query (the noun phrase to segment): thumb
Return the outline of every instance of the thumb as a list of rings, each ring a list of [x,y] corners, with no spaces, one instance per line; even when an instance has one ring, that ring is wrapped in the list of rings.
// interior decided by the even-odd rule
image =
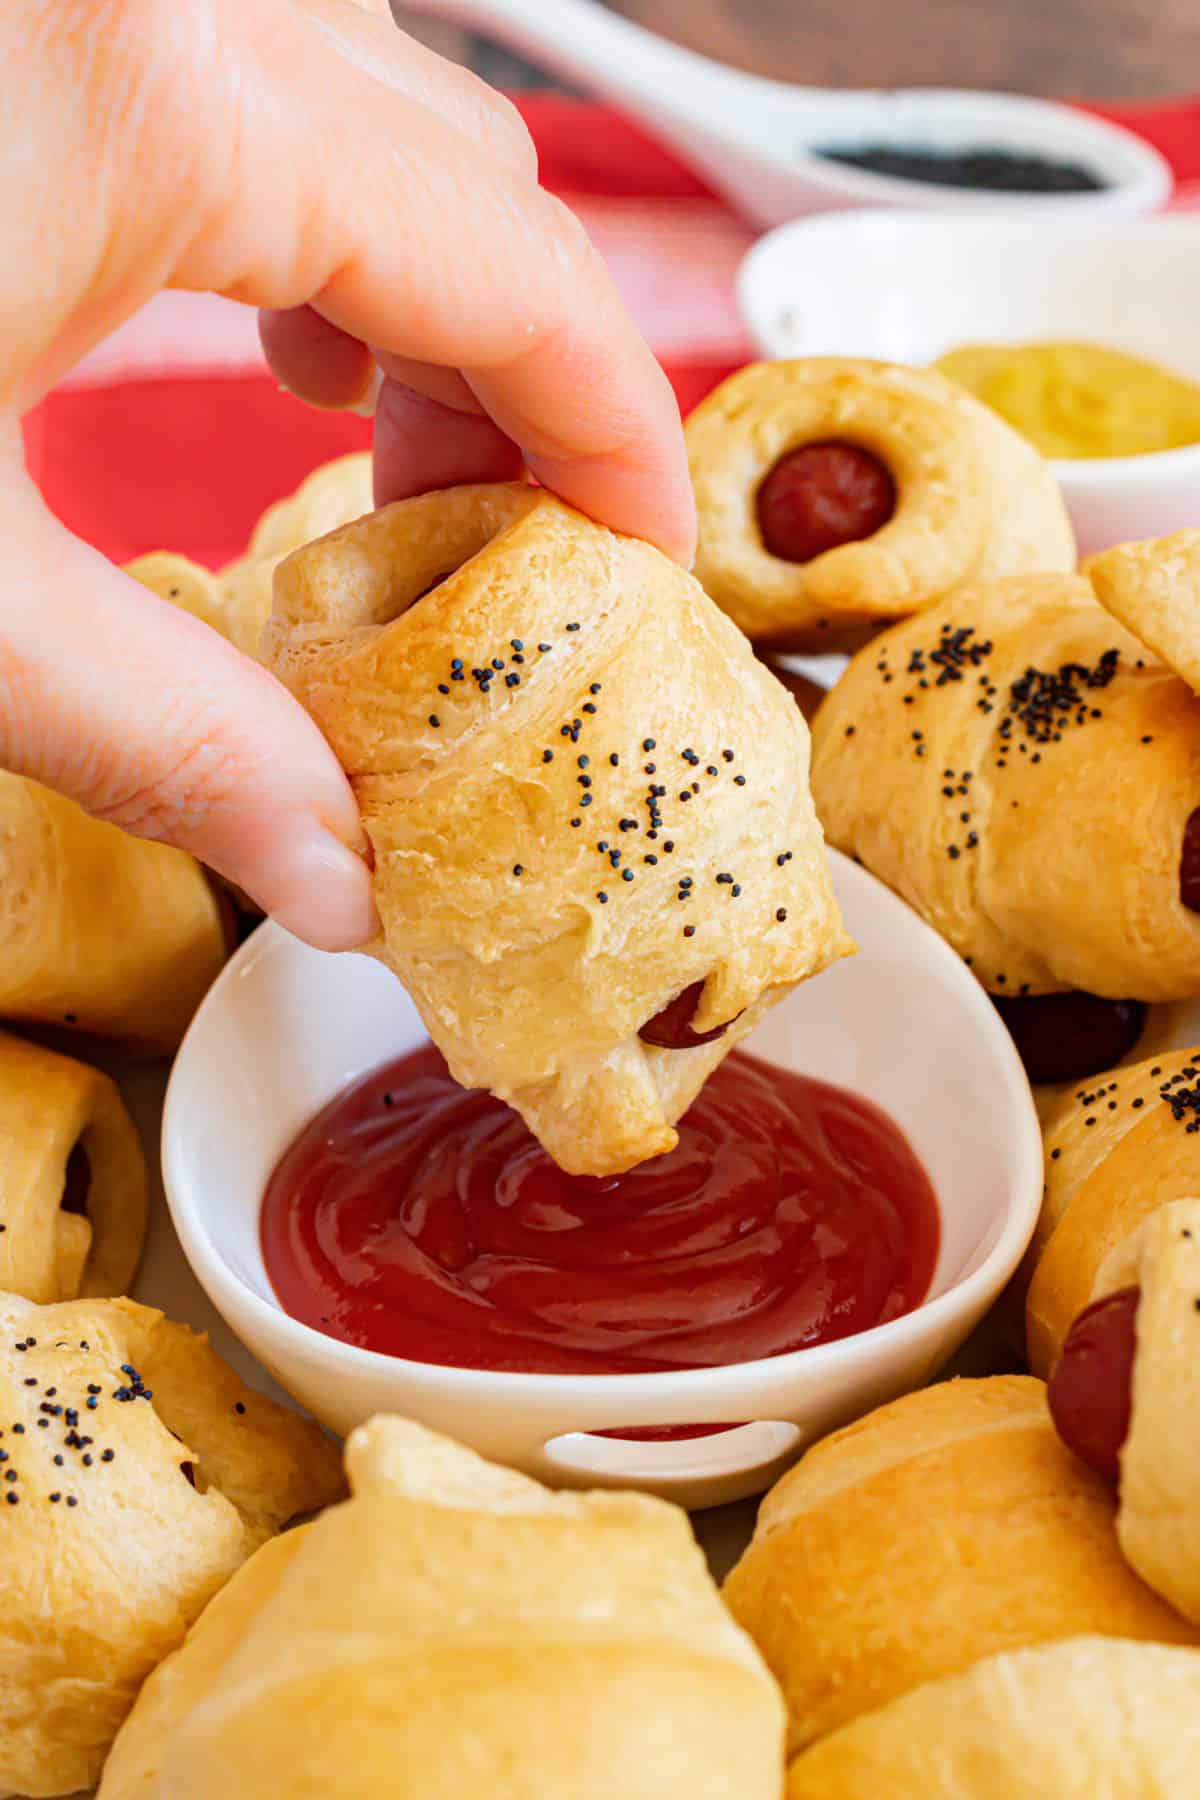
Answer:
[[[377,928],[361,829],[350,785],[315,725],[281,685],[209,628],[143,588],[65,530],[48,512],[23,469],[0,466],[0,529],[7,553],[0,597],[0,765],[53,786],[105,820],[189,851],[247,891],[268,913],[317,947],[343,950],[363,943]]]

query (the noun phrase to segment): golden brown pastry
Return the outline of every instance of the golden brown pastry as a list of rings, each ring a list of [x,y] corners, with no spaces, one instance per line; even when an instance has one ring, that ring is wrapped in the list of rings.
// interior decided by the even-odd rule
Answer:
[[[245,1387],[199,1336],[130,1301],[80,1300],[47,1307],[0,1295],[0,1663],[0,1793],[40,1796],[71,1794],[95,1781],[114,1735],[145,1677],[180,1641],[209,1598],[259,1544],[290,1517],[336,1498],[342,1486],[336,1449],[314,1426]]]
[[[1090,1302],[1103,1260],[1162,1203],[1200,1193],[1200,1130],[1188,1129],[1200,1121],[1200,1048],[1162,1053],[1137,1064],[1103,1073],[1066,1094],[1045,1125],[1045,1199],[1029,1257],[1033,1271],[1026,1302],[1027,1347],[1030,1366],[1038,1375],[1049,1376],[1073,1321]]]
[[[1200,709],[1187,685],[1098,605],[1087,580],[1046,575],[964,589],[933,611],[894,627],[857,655],[820,710],[814,726],[813,785],[817,808],[832,844],[858,857],[902,896],[967,960],[984,986],[999,997],[1035,1080],[1060,1081],[1117,1064],[1138,1040],[1144,1003],[1200,995],[1200,914],[1183,901],[1200,792]],[[1047,1006],[1032,997],[1072,991],[1080,998]]]
[[[807,730],[793,702],[688,575],[648,545],[611,534],[540,490],[514,483],[437,492],[384,509],[299,551],[281,565],[263,657],[310,711],[350,775],[375,857],[375,890],[385,935],[372,948],[402,979],[459,1082],[489,1088],[515,1107],[561,1166],[574,1173],[613,1174],[675,1145],[675,1123],[719,1061],[789,989],[848,950],[807,785]],[[671,1002],[695,989],[687,1047],[663,1048],[639,1036]]]
[[[927,1683],[827,1737],[791,1764],[787,1800],[1024,1800],[1186,1800],[1195,1793],[1200,1756],[1200,1654],[1194,1649],[1087,1636],[982,1658],[962,1673]]]
[[[0,1032],[0,1290],[43,1303],[90,1295],[121,1295],[130,1288],[140,1258],[146,1225],[147,1179],[141,1142],[113,1082],[99,1070]]]
[[[1200,530],[1192,528],[1162,539],[1126,544],[1090,557],[1087,570],[1101,604],[1184,678],[1195,693],[1200,690]]]
[[[172,1051],[227,955],[223,907],[198,862],[179,850],[137,838],[88,816],[74,803],[30,780],[0,771],[0,1017],[120,1040],[143,1050]]]
[[[729,1578],[724,1593],[736,1619],[750,1631],[785,1692],[792,1752],[928,1681],[961,1672],[984,1657],[1083,1633],[1190,1644],[1197,1634],[1129,1570],[1114,1530],[1115,1500],[1108,1486],[1065,1449],[1050,1420],[1043,1384],[1025,1376],[947,1382],[906,1396],[814,1446],[766,1497],[751,1546]]]
[[[354,1499],[257,1554],[200,1620],[183,1647],[147,1683],[106,1768],[100,1800],[201,1800],[226,1791],[241,1800],[301,1800],[334,1793],[342,1800],[435,1800],[458,1795],[493,1800],[667,1800],[776,1800],[781,1791],[783,1720],[779,1696],[754,1649],[721,1607],[684,1513],[664,1503],[628,1493],[553,1494],[524,1477],[500,1470],[414,1424],[380,1417],[353,1434],[346,1452]]]
[[[815,358],[751,365],[726,380],[691,414],[685,429],[701,528],[695,573],[708,592],[757,643],[792,649],[849,648],[891,619],[935,606],[961,584],[1018,574],[1072,570],[1075,542],[1061,495],[1042,457],[996,414],[935,371],[861,360]]]
[[[255,526],[245,555],[214,573],[173,552],[159,551],[145,555],[128,564],[124,571],[164,598],[216,629],[246,655],[257,658],[261,634],[271,611],[274,570],[286,554],[372,509],[371,453],[362,451],[333,460],[311,473],[294,493],[268,507]]]

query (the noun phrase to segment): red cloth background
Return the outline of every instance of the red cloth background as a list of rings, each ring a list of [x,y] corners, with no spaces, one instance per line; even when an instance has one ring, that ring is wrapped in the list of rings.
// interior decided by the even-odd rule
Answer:
[[[170,547],[214,565],[240,555],[254,522],[270,502],[293,489],[309,470],[333,456],[370,444],[370,423],[355,416],[313,411],[281,393],[267,374],[208,374],[196,376],[142,378],[56,391],[26,421],[30,464],[52,509],[74,530],[119,562],[152,548]],[[679,202],[713,198],[704,183],[628,120],[605,107],[556,95],[521,98],[521,106],[538,146],[545,185],[567,194]],[[1144,133],[1171,161],[1181,186],[1200,185],[1200,103],[1199,99],[1157,106],[1097,108]],[[668,371],[685,412],[727,373],[731,364],[703,359],[668,362]]]

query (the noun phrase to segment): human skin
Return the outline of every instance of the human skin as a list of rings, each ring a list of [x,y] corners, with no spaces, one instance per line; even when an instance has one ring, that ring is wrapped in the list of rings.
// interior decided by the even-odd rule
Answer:
[[[510,478],[523,467],[584,512],[687,559],[695,528],[677,411],[671,392],[573,214],[537,186],[535,153],[517,113],[498,95],[395,30],[380,0],[6,0],[0,11],[0,208],[7,248],[0,279],[0,765],[55,786],[104,819],[194,852],[299,935],[325,948],[349,948],[371,936],[375,921],[358,813],[346,779],[314,725],[274,679],[201,624],[125,577],[49,515],[24,468],[18,417],[93,346],[163,287],[214,292],[259,308],[262,344],[277,378],[307,401],[332,407],[361,403],[383,373],[376,409],[376,502],[462,481]]]

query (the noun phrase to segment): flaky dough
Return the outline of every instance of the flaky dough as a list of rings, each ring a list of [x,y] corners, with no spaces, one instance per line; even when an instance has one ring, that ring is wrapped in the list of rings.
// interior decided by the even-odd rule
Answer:
[[[1089,1303],[1103,1260],[1162,1203],[1200,1193],[1200,1130],[1188,1130],[1200,1117],[1200,1048],[1169,1052],[1096,1076],[1070,1090],[1047,1122],[1045,1133],[1045,1197],[1031,1252],[1033,1274],[1025,1304],[1029,1364],[1036,1374],[1049,1376],[1074,1319]]]
[[[951,589],[970,581],[1034,572],[1069,571],[1075,564],[1075,542],[1061,495],[1043,458],[996,414],[936,371],[863,360],[815,358],[750,365],[728,379],[691,414],[685,429],[701,530],[695,572],[711,596],[757,642],[793,649],[832,649],[858,643],[882,622],[939,604]],[[852,443],[874,454],[890,471],[898,491],[892,519],[869,538],[834,548],[801,565],[776,558],[763,545],[756,514],[757,489],[782,456],[805,445],[830,441]]]
[[[1114,1496],[1060,1441],[1050,1420],[1042,1382],[1015,1376],[945,1382],[902,1398],[814,1446],[766,1497],[751,1546],[726,1583],[726,1601],[759,1646],[788,1699],[792,1752],[930,1680],[960,1672],[986,1655],[1086,1633],[1178,1643],[1194,1643],[1196,1634],[1128,1568],[1116,1541]]]
[[[849,951],[807,785],[808,732],[793,702],[689,576],[648,545],[607,532],[540,490],[514,484],[439,492],[383,509],[295,553],[280,566],[264,658],[313,714],[351,778],[372,847],[383,939],[371,948],[400,975],[460,1083],[489,1088],[517,1108],[558,1163],[574,1173],[612,1174],[675,1145],[674,1124],[724,1055],[789,988]],[[729,1022],[719,1041],[679,1051],[643,1044],[638,1029],[695,982],[705,983],[693,1022],[699,1032]]]
[[[147,1213],[147,1177],[141,1141],[113,1082],[95,1068],[0,1032],[0,1290],[42,1303],[71,1299],[81,1295],[123,1295],[131,1285],[141,1253]],[[71,1156],[78,1162],[79,1192],[66,1193]]]
[[[1200,1761],[1200,1651],[1091,1635],[982,1658],[961,1673],[925,1684],[831,1735],[792,1763],[787,1800],[1103,1800],[1191,1800]]]
[[[342,1484],[336,1451],[315,1426],[246,1388],[199,1336],[130,1301],[82,1300],[44,1307],[4,1294],[0,1306],[0,1795],[58,1796],[90,1786],[144,1678],[179,1642],[208,1599],[264,1539],[292,1516],[336,1498]]]
[[[196,1007],[226,958],[227,942],[222,905],[200,865],[182,851],[135,837],[90,817],[73,802],[25,778],[0,771],[0,1017],[120,1040],[155,1053],[174,1050]]]
[[[243,1800],[296,1800],[336,1793],[340,1800],[460,1800],[469,1795],[491,1800],[667,1800],[777,1800],[782,1784],[783,1707],[757,1653],[722,1608],[684,1514],[663,1502],[628,1494],[551,1494],[537,1483],[493,1466],[413,1424],[378,1418],[350,1437],[347,1460],[355,1498],[256,1556],[209,1609],[180,1651],[147,1683],[105,1771],[100,1800],[208,1800],[224,1792]]]
[[[1187,685],[1105,611],[1081,576],[1041,576],[964,588],[927,613],[886,631],[854,658],[814,721],[813,786],[817,808],[831,843],[857,857],[908,901],[969,963],[988,990],[1010,996],[1075,988],[1114,999],[1177,1000],[1200,994],[1200,917],[1180,902],[1180,860],[1187,820],[1200,802],[1200,709]]]

